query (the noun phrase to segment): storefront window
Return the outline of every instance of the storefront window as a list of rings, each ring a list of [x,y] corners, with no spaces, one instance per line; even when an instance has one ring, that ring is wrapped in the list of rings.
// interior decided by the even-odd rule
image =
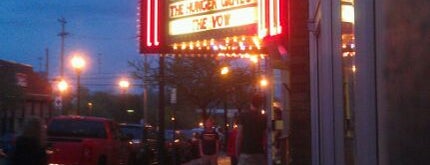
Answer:
[[[342,77],[343,83],[344,113],[344,128],[345,164],[354,164],[354,145],[355,141],[354,114],[354,97],[355,75],[359,68],[356,67],[355,62],[355,39],[354,24],[355,20],[354,15],[354,0],[341,0],[341,8],[342,34],[341,38],[342,44],[342,63],[343,73]]]

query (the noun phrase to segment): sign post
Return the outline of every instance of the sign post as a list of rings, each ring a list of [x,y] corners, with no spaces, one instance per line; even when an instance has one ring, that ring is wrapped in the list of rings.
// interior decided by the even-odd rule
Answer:
[[[63,114],[62,110],[63,111],[62,97],[60,96],[56,96],[54,100],[54,105],[56,109],[60,111],[60,114]]]

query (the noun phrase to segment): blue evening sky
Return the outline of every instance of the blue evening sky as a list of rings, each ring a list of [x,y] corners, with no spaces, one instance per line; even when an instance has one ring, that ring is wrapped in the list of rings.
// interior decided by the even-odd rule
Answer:
[[[39,57],[45,57],[45,49],[49,47],[50,53],[50,78],[54,77],[59,74],[60,45],[61,41],[57,35],[61,30],[61,26],[57,19],[63,17],[67,19],[66,31],[71,34],[65,39],[65,57],[70,56],[73,52],[78,51],[85,52],[86,56],[91,60],[89,66],[83,74],[83,83],[91,84],[110,83],[115,83],[115,78],[125,74],[132,69],[128,66],[127,61],[141,58],[139,57],[136,37],[137,33],[136,25],[138,0],[0,0],[0,59],[19,62],[32,65],[36,71],[41,70]],[[115,91],[114,86],[89,86],[92,90],[102,90]],[[65,61],[65,69],[69,77],[73,78],[74,76],[67,61]],[[100,67],[97,62],[100,55]]]

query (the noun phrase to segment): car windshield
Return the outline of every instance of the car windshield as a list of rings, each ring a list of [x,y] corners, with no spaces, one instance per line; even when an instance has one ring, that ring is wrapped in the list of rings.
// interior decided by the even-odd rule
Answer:
[[[104,126],[102,122],[95,121],[73,120],[53,120],[49,125],[47,130],[48,136],[55,136],[70,137],[91,138],[106,138],[106,131]]]
[[[142,139],[143,137],[143,131],[142,127],[136,126],[121,126],[121,130],[123,134],[127,135],[131,135],[132,137],[132,139]]]

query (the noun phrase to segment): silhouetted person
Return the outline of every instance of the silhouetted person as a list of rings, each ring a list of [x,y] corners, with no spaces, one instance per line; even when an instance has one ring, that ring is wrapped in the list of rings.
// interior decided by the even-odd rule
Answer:
[[[251,105],[249,110],[240,114],[238,130],[237,135],[236,146],[236,150],[239,156],[239,160],[238,165],[264,165],[266,164],[264,152],[264,144],[266,125],[266,120],[265,115],[262,115],[260,110],[261,110],[263,104],[263,99],[260,95],[255,95],[252,99]]]
[[[237,165],[238,161],[238,157],[236,149],[236,144],[238,128],[237,127],[233,127],[233,128],[229,134],[227,149],[227,155],[230,156],[231,160],[231,165]]]
[[[200,147],[201,161],[202,159],[202,165],[217,165],[217,161],[219,149],[219,137],[218,133],[214,130],[213,125],[214,123],[212,119],[207,119],[205,122],[204,126],[204,130],[201,134]]]
[[[200,141],[200,135],[196,132],[192,134],[192,138],[190,140],[191,147],[192,159],[196,159],[200,158],[200,147],[199,149],[200,143],[199,145]]]
[[[45,144],[44,128],[41,121],[37,118],[29,118],[24,125],[20,135],[17,137],[16,141],[15,146],[9,158],[10,165],[47,165],[47,157],[44,146]]]

